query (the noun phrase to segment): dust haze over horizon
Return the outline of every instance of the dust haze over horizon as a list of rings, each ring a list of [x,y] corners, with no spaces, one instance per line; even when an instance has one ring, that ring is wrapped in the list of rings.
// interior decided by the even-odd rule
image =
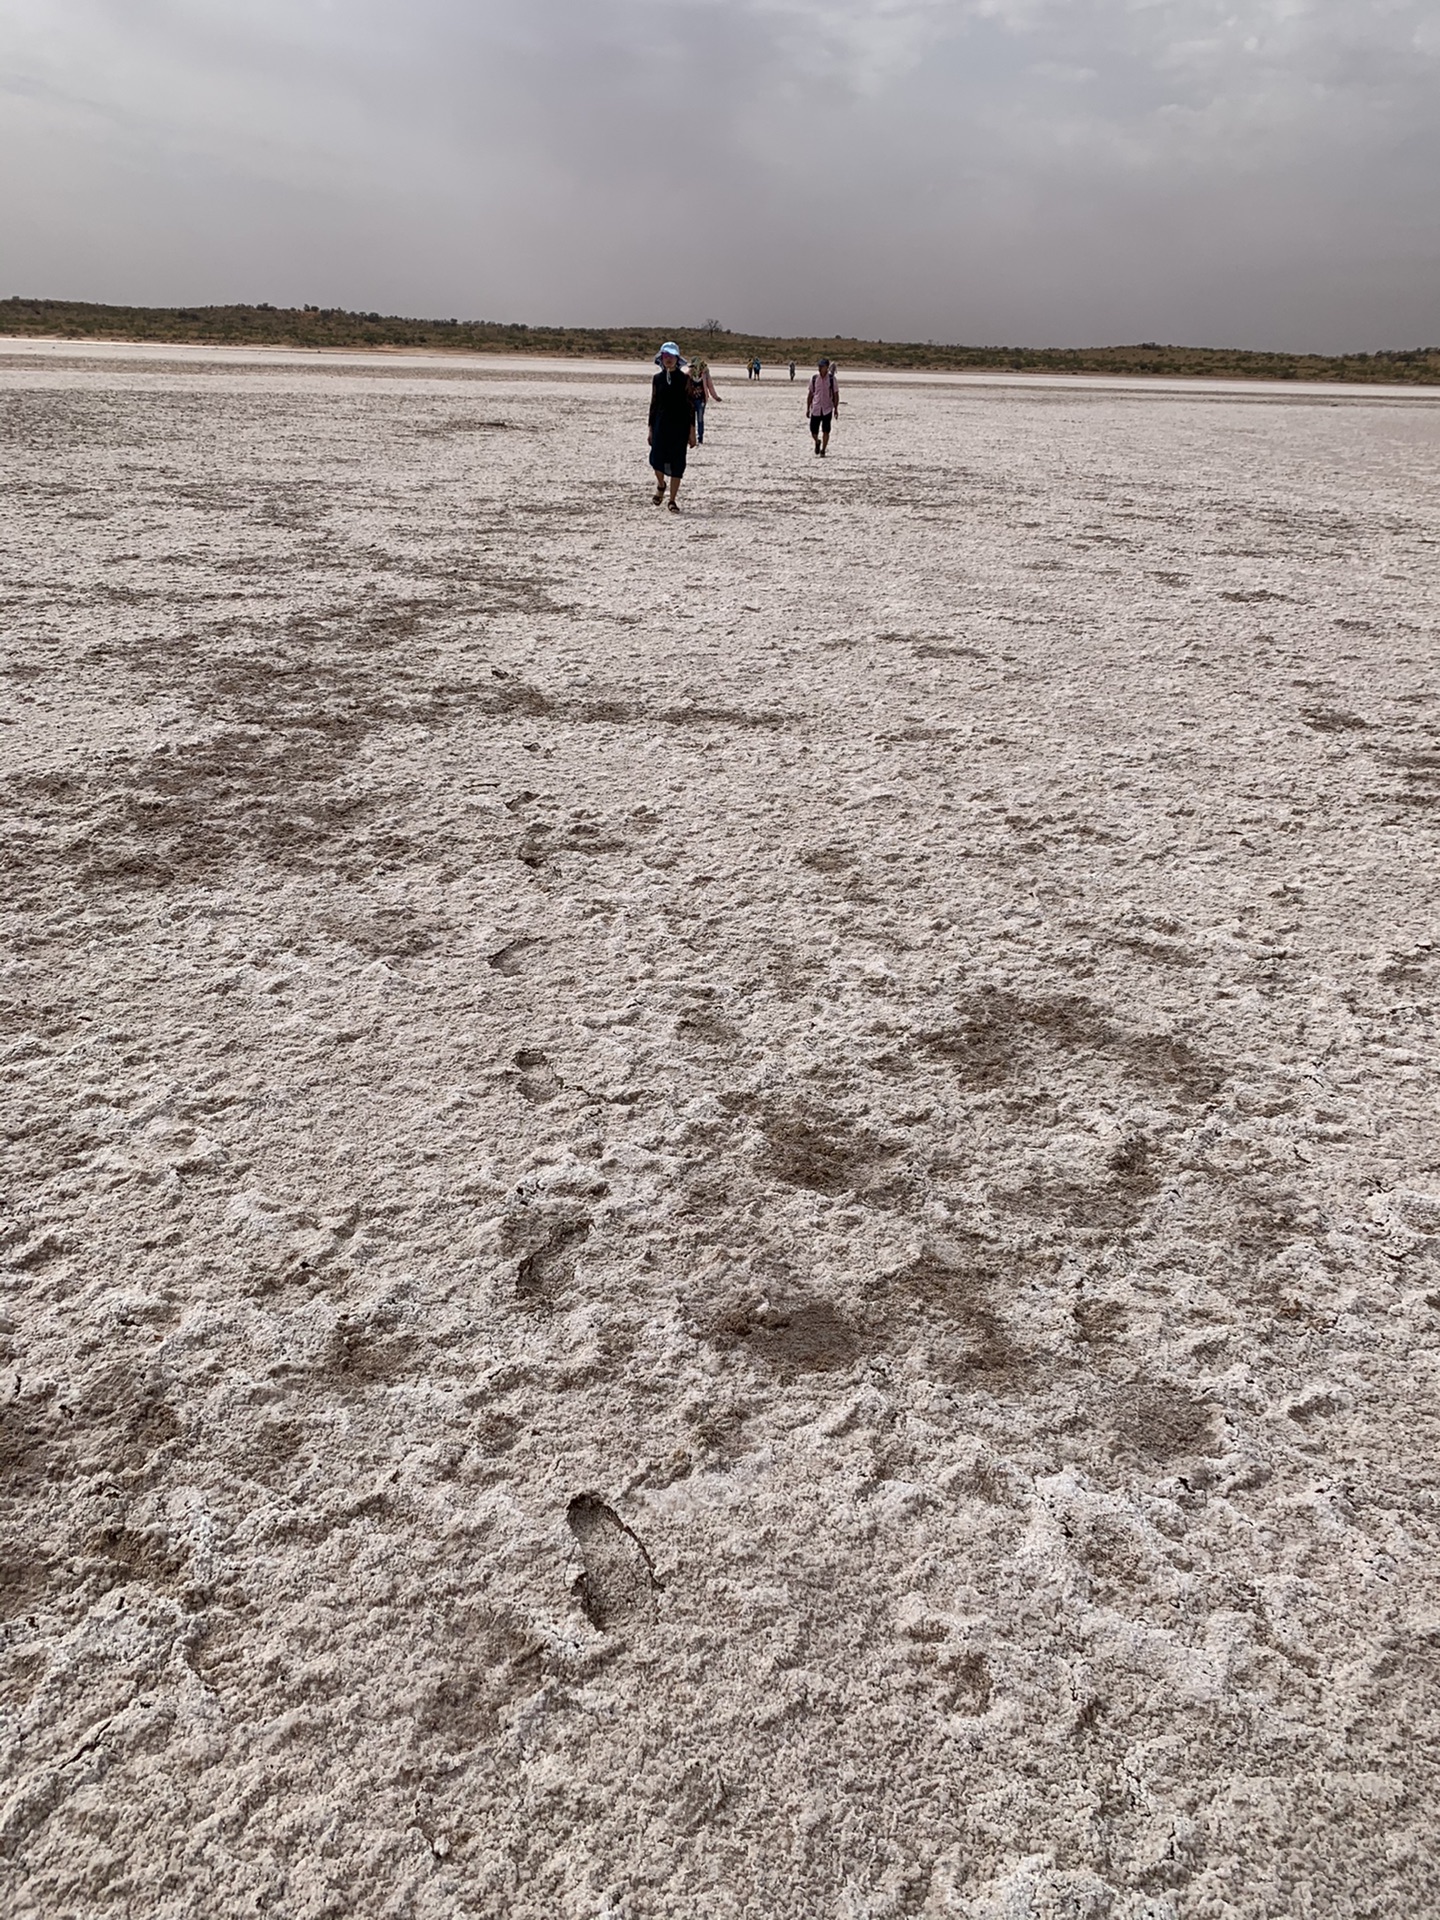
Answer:
[[[1440,6],[1408,0],[578,0],[537,10],[516,0],[417,0],[402,14],[373,0],[257,0],[241,13],[214,0],[5,0],[0,12],[0,162],[13,189],[0,216],[1,293],[150,304],[252,301],[577,326],[706,319],[759,332],[1062,346],[1143,340],[1326,352],[1426,345],[1440,336]]]

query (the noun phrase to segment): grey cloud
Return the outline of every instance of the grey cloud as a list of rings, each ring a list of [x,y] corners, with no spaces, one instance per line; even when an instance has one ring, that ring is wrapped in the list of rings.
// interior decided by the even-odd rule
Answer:
[[[1418,0],[636,0],[417,0],[403,11],[375,0],[224,0],[10,0],[0,28],[1,164],[33,186],[0,214],[10,290],[152,301],[251,298],[580,323],[719,315],[736,326],[1038,343],[1156,338],[1329,349],[1426,342],[1440,335],[1435,291],[1440,252],[1440,12]]]

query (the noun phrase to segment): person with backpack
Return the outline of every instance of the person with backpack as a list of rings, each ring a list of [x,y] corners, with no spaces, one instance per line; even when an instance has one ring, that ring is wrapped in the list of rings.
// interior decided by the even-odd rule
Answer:
[[[806,412],[816,455],[823,457],[827,450],[833,419],[838,414],[840,402],[837,381],[829,357],[823,357],[819,360],[817,373],[811,378],[807,394]]]
[[[667,473],[669,477],[669,511],[679,513],[677,494],[687,465],[687,450],[696,446],[695,416],[688,370],[674,341],[665,341],[654,359],[660,370],[653,378],[649,415],[649,460],[657,484],[652,503],[658,507],[664,503]]]

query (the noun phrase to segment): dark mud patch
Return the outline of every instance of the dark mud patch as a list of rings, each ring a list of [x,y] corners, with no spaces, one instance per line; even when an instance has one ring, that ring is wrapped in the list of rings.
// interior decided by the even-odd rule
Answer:
[[[944,1029],[916,1035],[915,1048],[948,1067],[969,1086],[981,1090],[1004,1085],[1019,1071],[1022,1055],[1018,1036],[995,1009],[983,1009]]]
[[[881,737],[886,744],[927,745],[946,745],[955,743],[957,736],[954,728],[942,726],[912,725]]]
[[[148,1471],[165,1448],[182,1436],[185,1427],[180,1415],[167,1398],[164,1383],[119,1362],[99,1372],[72,1399],[52,1392],[13,1399],[0,1409],[0,1500],[33,1496],[47,1486],[61,1486],[77,1474],[96,1472],[134,1477]]]
[[[951,635],[940,633],[908,633],[897,631],[885,631],[874,636],[879,643],[907,645],[917,658],[964,658],[984,662],[990,657],[983,649],[957,640]]]
[[[722,1465],[727,1466],[747,1453],[746,1425],[750,1410],[743,1404],[729,1399],[692,1409],[688,1414],[697,1451],[711,1456]]]
[[[981,1654],[972,1650],[941,1666],[941,1704],[947,1711],[973,1717],[989,1711],[995,1687],[991,1673],[991,1663]]]
[[[1069,1061],[1088,1056],[1102,1066],[1108,1062],[1142,1085],[1191,1105],[1213,1097],[1223,1084],[1223,1071],[1177,1036],[1130,1031],[1098,1005],[1076,995],[1030,1000],[1004,989],[987,989],[960,1007],[953,1025],[915,1035],[915,1049],[948,1066],[968,1086],[982,1092],[1043,1073],[1058,1054]]]
[[[187,1563],[185,1554],[156,1529],[140,1529],[117,1523],[100,1527],[91,1533],[86,1544],[92,1554],[98,1557],[98,1575],[101,1586],[106,1590],[131,1583],[144,1584],[163,1590],[172,1588],[181,1581]]]
[[[495,717],[515,716],[533,718],[548,717],[557,711],[556,703],[538,689],[518,680],[512,681],[507,679],[506,683],[480,700],[478,709],[485,715]]]
[[[1076,1231],[1112,1233],[1134,1227],[1160,1186],[1156,1148],[1148,1137],[1138,1135],[1124,1141],[1108,1158],[1109,1180],[1089,1183],[1062,1178],[1034,1178],[995,1195],[995,1204],[1011,1214],[1060,1222]]]
[[[1137,1080],[1159,1091],[1176,1095],[1185,1102],[1202,1103],[1215,1097],[1223,1087],[1225,1075],[1219,1064],[1196,1052],[1187,1042],[1171,1035],[1134,1033],[1111,1029],[1105,1046]]]
[[[796,1113],[768,1115],[763,1124],[766,1144],[760,1160],[761,1170],[769,1177],[790,1186],[827,1196],[862,1191],[872,1176],[877,1156],[865,1136],[851,1132],[837,1116],[814,1117]]]
[[[884,1302],[883,1321],[893,1343],[918,1327],[930,1351],[931,1362],[939,1376],[955,1384],[1001,1389],[1019,1384],[1031,1374],[1037,1361],[1007,1325],[995,1302],[1015,1280],[1014,1269],[996,1249],[986,1249],[965,1260],[929,1252],[884,1279],[870,1294],[877,1308]],[[882,1316],[872,1311],[872,1323]]]
[[[1429,948],[1394,952],[1376,974],[1380,985],[1404,988],[1417,985],[1432,986],[1440,961]]]
[[[827,846],[802,851],[798,856],[800,863],[813,871],[824,874],[833,874],[845,872],[859,864],[859,857],[853,849],[843,846]]]
[[[60,1416],[51,1395],[41,1399],[28,1396],[11,1400],[0,1406],[0,1498],[8,1499],[32,1493],[57,1476]]]
[[[421,1344],[412,1334],[390,1330],[382,1323],[353,1321],[346,1315],[336,1324],[324,1351],[317,1372],[333,1381],[345,1392],[362,1392],[369,1388],[386,1386],[416,1373],[422,1359]]]
[[[1100,1513],[1088,1516],[1082,1524],[1066,1527],[1070,1538],[1070,1550],[1087,1575],[1092,1603],[1104,1605],[1123,1603],[1149,1587],[1152,1577],[1151,1563],[1135,1527],[1113,1514]]]
[[[1432,748],[1405,750],[1385,753],[1384,759],[1399,771],[1405,783],[1404,788],[1388,797],[1402,804],[1414,806],[1440,806],[1440,751]]]
[[[419,426],[413,429],[415,437],[419,439],[445,439],[462,437],[468,435],[512,431],[516,429],[517,423],[502,419],[476,419],[465,416],[458,416],[453,418]]]
[[[59,1038],[73,1031],[80,1022],[80,1003],[47,987],[25,990],[12,985],[7,993],[0,995],[0,1038],[27,1036],[40,1043]],[[21,951],[27,943],[16,940],[15,951]],[[9,1057],[14,1060],[18,1055],[12,1052]]]
[[[268,1486],[282,1484],[296,1475],[300,1470],[313,1438],[311,1430],[303,1421],[279,1418],[261,1422],[247,1439],[239,1456],[240,1469],[247,1475]]]
[[[205,878],[236,862],[258,860],[296,872],[355,867],[357,877],[437,850],[433,835],[422,852],[384,816],[393,797],[349,778],[357,756],[374,736],[400,728],[435,729],[495,698],[516,700],[515,689],[494,696],[494,681],[477,669],[468,675],[443,655],[442,634],[458,617],[507,605],[530,608],[531,582],[485,579],[467,581],[463,593],[365,599],[268,623],[230,614],[203,625],[210,601],[183,610],[197,625],[129,641],[119,652],[133,672],[191,708],[200,737],[165,745],[151,754],[117,753],[69,771],[11,781],[0,796],[19,818],[6,839],[7,864],[23,883],[33,868],[56,869],[90,888],[155,889]]]
[[[683,1039],[722,1049],[730,1049],[740,1043],[743,1037],[740,1029],[711,1009],[703,1008],[681,1015],[677,1023],[677,1034]]]
[[[698,702],[661,708],[619,695],[586,700],[558,698],[526,683],[508,679],[499,690],[490,692],[481,702],[481,711],[490,716],[549,720],[565,724],[627,727],[657,725],[706,729],[781,731],[795,725],[793,717],[776,711],[746,709]]]
[[[1128,1321],[1126,1311],[1120,1303],[1103,1297],[1083,1296],[1071,1308],[1076,1341],[1096,1353],[1113,1347],[1123,1340]]]
[[[1218,1409],[1175,1381],[1137,1381],[1115,1389],[1110,1404],[1110,1422],[1119,1447],[1125,1454],[1144,1463],[1164,1465],[1183,1458],[1214,1455],[1222,1450],[1216,1430]]]
[[[750,1297],[733,1302],[708,1322],[707,1338],[722,1351],[742,1352],[786,1380],[805,1373],[847,1370],[861,1356],[862,1346],[856,1330],[829,1299],[793,1294],[772,1299]]]
[[[786,1186],[831,1198],[848,1196],[867,1204],[904,1207],[913,1196],[917,1177],[900,1162],[900,1150],[852,1123],[839,1113],[817,1105],[765,1108],[761,1120],[764,1144],[758,1156],[757,1169],[765,1177]]]
[[[87,1424],[94,1423],[104,1428],[106,1448],[117,1471],[133,1474],[144,1471],[161,1450],[184,1434],[184,1423],[159,1383],[140,1381],[128,1367],[114,1367],[87,1390],[85,1410]]]
[[[667,708],[654,716],[660,723],[672,726],[717,727],[740,730],[780,731],[792,727],[795,723],[792,717],[776,711],[755,711],[696,703],[692,706]]]
[[[0,1540],[0,1622],[19,1619],[44,1605],[52,1583],[52,1564],[49,1558],[28,1545],[19,1536]]]
[[[1079,1233],[1092,1232],[1112,1235],[1134,1226],[1142,1211],[1142,1199],[1133,1190],[1107,1183],[1093,1184],[1058,1179],[1034,1180],[994,1195],[994,1204],[1013,1216],[1060,1224]]]
[[[115,756],[92,770],[11,782],[3,797],[26,811],[33,826],[27,845],[10,838],[6,862],[20,884],[57,870],[87,888],[143,890],[205,880],[239,863],[257,860],[292,871],[315,871],[321,851],[331,867],[361,859],[358,878],[416,852],[409,841],[386,823],[378,795],[349,791],[334,781],[342,760],[331,745],[239,731],[162,749],[147,757]]]

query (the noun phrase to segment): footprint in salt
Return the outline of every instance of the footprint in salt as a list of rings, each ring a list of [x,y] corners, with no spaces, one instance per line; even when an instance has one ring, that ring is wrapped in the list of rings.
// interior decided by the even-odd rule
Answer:
[[[580,1601],[591,1622],[602,1630],[645,1622],[654,1619],[658,1586],[648,1552],[640,1540],[607,1503],[588,1492],[570,1500],[566,1520],[577,1543],[584,1569],[579,1586]]]

